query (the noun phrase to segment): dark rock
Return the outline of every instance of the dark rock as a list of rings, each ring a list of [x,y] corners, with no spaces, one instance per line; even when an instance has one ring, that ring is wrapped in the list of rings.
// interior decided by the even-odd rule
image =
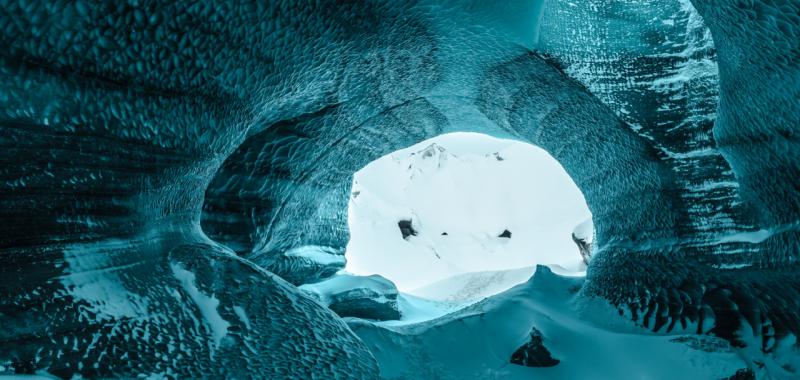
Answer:
[[[588,266],[590,261],[591,261],[591,257],[592,243],[584,239],[578,237],[573,233],[571,236],[576,245],[578,246],[580,254],[582,258],[583,263]]]
[[[497,237],[504,238],[511,238],[512,233],[508,230],[506,229]]]
[[[751,369],[747,368],[743,368],[736,371],[732,376],[725,378],[721,380],[755,380],[756,378],[755,374]]]
[[[412,223],[412,222],[409,218],[409,220],[401,220],[398,222],[398,226],[401,232],[403,239],[409,240],[408,239],[409,236],[415,236],[419,233],[413,228]]]
[[[587,267],[592,258],[593,243],[595,238],[594,224],[591,218],[589,218],[575,227],[571,235],[573,241],[578,246],[580,254],[583,262]]]
[[[533,326],[530,333],[530,341],[526,343],[515,351],[512,356],[510,362],[514,364],[530,367],[551,367],[557,365],[560,361],[557,359],[553,358],[549,350],[545,347],[543,342],[544,338],[540,331]]]

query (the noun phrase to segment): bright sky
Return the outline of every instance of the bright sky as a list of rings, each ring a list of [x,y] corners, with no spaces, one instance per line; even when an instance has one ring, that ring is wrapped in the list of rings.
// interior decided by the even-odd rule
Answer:
[[[581,260],[577,248],[570,238],[573,228],[591,216],[582,194],[560,164],[545,151],[532,145],[511,140],[498,139],[475,133],[456,133],[439,136],[380,158],[356,173],[349,209],[351,240],[347,248],[347,272],[364,275],[379,274],[391,280],[404,292],[463,273],[528,267],[538,264],[558,264],[568,268],[577,268]],[[410,219],[417,235],[404,240],[397,224],[402,219]],[[511,231],[511,238],[497,237],[505,230]],[[441,148],[428,149],[429,154],[419,153],[434,144]]]

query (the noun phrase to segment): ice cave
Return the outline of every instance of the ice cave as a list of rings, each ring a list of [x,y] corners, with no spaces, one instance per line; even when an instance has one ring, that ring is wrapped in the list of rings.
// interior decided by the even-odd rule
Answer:
[[[150,378],[154,379],[800,379],[800,28],[800,0],[396,0],[328,1],[0,0],[0,367],[0,379]],[[508,288],[489,290],[486,281],[457,307],[425,294],[406,297],[437,263],[392,265],[379,259],[413,253],[414,245],[432,241],[443,225],[413,215],[393,220],[391,240],[374,235],[367,250],[352,227],[353,197],[361,192],[358,172],[382,157],[449,134],[479,134],[536,147],[557,163],[587,207],[591,221],[574,226],[571,247],[587,267],[578,275],[553,262],[533,260]],[[486,224],[494,240],[536,249],[518,228]],[[452,217],[454,192],[427,204]],[[395,282],[358,264],[371,261],[397,273]],[[510,175],[521,184],[539,176],[523,166]],[[476,260],[470,270],[495,271],[501,263]],[[501,207],[483,205],[477,213],[489,222]],[[509,195],[511,210],[524,214],[523,199]],[[447,259],[462,268],[471,256],[450,254]],[[437,239],[461,240],[458,230],[442,231]],[[567,223],[564,215],[552,215],[547,227]],[[493,183],[491,174],[475,174],[475,183]]]

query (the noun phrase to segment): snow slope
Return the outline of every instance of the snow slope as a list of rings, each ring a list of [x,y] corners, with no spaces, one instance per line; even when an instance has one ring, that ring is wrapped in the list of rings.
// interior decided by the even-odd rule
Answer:
[[[409,291],[409,293],[422,298],[438,301],[461,302],[475,302],[492,295],[506,290],[520,283],[527,281],[534,273],[536,267],[525,267],[521,268],[501,271],[492,271],[474,272],[461,274]]]
[[[580,313],[575,302],[575,294],[583,279],[558,276],[540,265],[531,280],[469,307],[428,322],[400,326],[380,325],[358,320],[349,320],[350,326],[372,351],[379,363],[382,379],[610,379],[717,379],[727,377],[746,367],[745,363],[724,340],[708,336],[656,335],[642,330],[618,317],[612,308],[600,304],[584,305]],[[510,364],[511,353],[527,342],[532,325],[542,332],[545,346],[560,363],[552,367],[536,368]],[[619,325],[611,327],[589,322],[606,316],[606,320],[619,321]],[[581,318],[589,314],[593,318]]]
[[[464,273],[508,270],[527,267],[540,263],[556,263],[568,268],[578,268],[580,260],[577,248],[571,239],[572,229],[591,216],[580,191],[558,162],[543,150],[529,144],[472,133],[443,134],[376,160],[355,174],[349,210],[350,241],[346,252],[348,272],[361,275],[380,274],[394,282],[401,291],[408,291]],[[409,220],[416,234],[403,239],[398,227],[399,220]],[[500,237],[506,229],[511,237]]]

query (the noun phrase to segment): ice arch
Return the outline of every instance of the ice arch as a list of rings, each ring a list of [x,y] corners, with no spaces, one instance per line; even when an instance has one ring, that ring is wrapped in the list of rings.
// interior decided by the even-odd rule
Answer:
[[[732,168],[746,211],[734,202],[710,202],[707,215],[691,209],[694,191],[686,185],[724,184],[722,170],[698,170],[697,155],[671,157],[665,143],[700,141],[704,133],[674,124],[670,134],[641,133],[613,102],[570,78],[570,61],[551,60],[531,51],[540,24],[519,22],[519,15],[541,15],[541,21],[553,20],[541,3],[512,2],[508,8],[387,2],[360,4],[265,2],[230,3],[114,2],[0,2],[0,90],[0,158],[3,162],[0,206],[0,361],[20,373],[45,368],[60,376],[125,376],[171,372],[173,376],[246,376],[250,370],[268,376],[375,376],[377,367],[370,353],[340,320],[268,271],[297,283],[325,275],[326,271],[285,254],[298,247],[319,246],[336,256],[347,239],[343,215],[347,178],[360,165],[398,148],[447,131],[474,130],[528,141],[546,149],[563,164],[585,195],[595,219],[600,250],[583,289],[584,297],[599,297],[632,312],[631,318],[657,329],[705,320],[733,342],[744,325],[763,339],[762,350],[798,329],[797,236],[797,115],[797,6],[796,2],[694,0],[718,46],[721,96],[714,132]],[[708,233],[697,228],[714,217],[713,207],[742,213],[742,220]],[[650,26],[633,34],[657,44]],[[215,308],[200,310],[197,300],[219,300]],[[240,259],[221,243],[230,246],[248,260]],[[616,98],[632,94],[621,86]],[[180,353],[161,355],[171,345]],[[596,22],[616,19],[614,11]]]
[[[476,89],[477,97],[464,100],[460,98],[423,97],[406,102],[361,121],[337,108],[281,123],[249,138],[229,157],[212,182],[206,196],[205,229],[212,238],[231,246],[242,246],[245,257],[296,284],[312,281],[331,271],[321,271],[317,263],[291,253],[304,247],[318,247],[328,253],[342,255],[347,241],[346,206],[352,174],[372,160],[443,132],[479,130],[499,136],[516,138],[544,148],[560,161],[584,194],[594,217],[600,248],[606,242],[613,247],[630,247],[642,242],[674,239],[682,208],[672,174],[654,149],[587,91],[536,54],[524,53],[519,57],[489,68]],[[478,119],[468,127],[450,123],[448,114],[466,107],[477,107]],[[225,208],[222,204],[232,205],[237,208]]]

